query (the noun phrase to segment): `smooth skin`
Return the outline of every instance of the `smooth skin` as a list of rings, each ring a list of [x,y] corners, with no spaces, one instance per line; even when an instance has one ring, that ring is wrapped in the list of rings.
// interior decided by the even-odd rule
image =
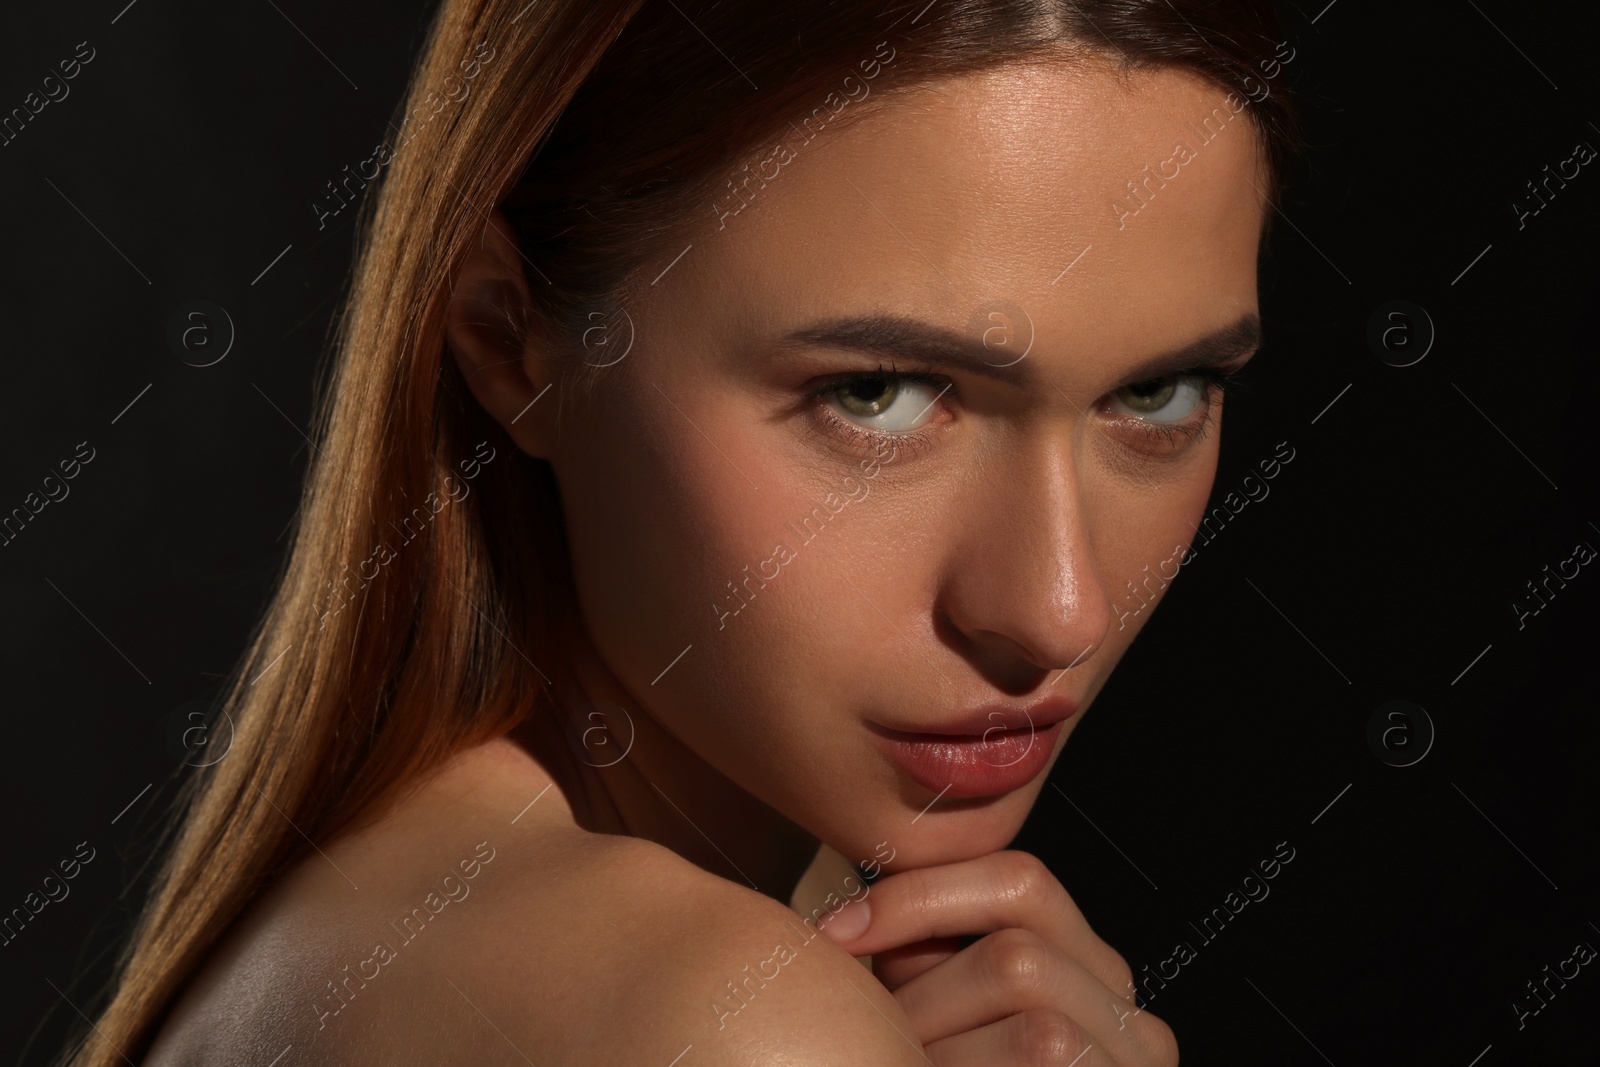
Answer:
[[[1058,692],[1087,708],[1146,620],[1126,586],[1190,541],[1216,474],[1221,391],[1175,387],[1170,405],[1141,409],[1136,386],[1149,362],[1254,313],[1265,169],[1254,131],[1217,86],[1179,70],[1117,74],[1110,63],[1082,57],[1070,63],[1025,63],[940,82],[816,140],[720,229],[712,209],[694,247],[632,305],[633,344],[586,401],[535,401],[563,366],[492,325],[515,314],[529,283],[509,226],[497,212],[457,278],[448,341],[475,397],[527,453],[550,460],[561,489],[580,611],[567,651],[590,700],[623,708],[627,756],[575,783],[553,781],[531,725],[464,755],[369,831],[327,844],[252,911],[182,1006],[158,1063],[268,1061],[286,1043],[300,1062],[503,1062],[774,1063],[1162,1065],[1177,1062],[1172,1031],[1133,1002],[1129,969],[1038,859],[1008,849],[1046,778],[1000,796],[952,800],[913,782],[872,743],[870,726],[922,730],[997,699],[1024,705]],[[881,417],[861,416],[862,399],[881,398],[886,355],[777,342],[815,320],[879,310],[979,337],[995,300],[1020,311],[1033,340],[1016,381],[897,355],[895,369],[929,373],[933,384],[905,383]],[[479,840],[500,849],[467,900],[441,914],[457,932],[416,942],[321,1029],[304,1003]],[[822,842],[856,863],[893,851],[885,876],[742,1003],[728,989],[796,933],[788,898]],[[1131,217],[1126,186],[1183,141],[1194,156]],[[754,572],[782,539],[795,553],[735,616],[728,584]],[[803,546],[787,525],[854,486],[868,485]],[[580,829],[567,793],[579,788],[607,825]],[[811,394],[848,374],[861,375],[850,398]],[[1217,113],[1233,119],[1206,144],[1195,127]],[[1018,360],[1003,329],[992,364]],[[1051,763],[1083,715],[1064,724]],[[891,454],[869,480],[862,462]]]

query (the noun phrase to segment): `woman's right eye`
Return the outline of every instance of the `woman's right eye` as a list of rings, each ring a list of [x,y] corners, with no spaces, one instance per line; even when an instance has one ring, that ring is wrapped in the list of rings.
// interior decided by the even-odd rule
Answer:
[[[950,383],[941,384],[934,376],[891,372],[881,372],[851,376],[836,381],[818,391],[837,415],[864,429],[887,433],[909,433],[924,425],[934,410],[935,403],[950,387]]]

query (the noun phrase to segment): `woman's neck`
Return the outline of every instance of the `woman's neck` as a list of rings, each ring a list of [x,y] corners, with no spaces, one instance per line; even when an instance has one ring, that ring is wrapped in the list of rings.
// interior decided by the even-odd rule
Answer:
[[[653,841],[707,870],[788,904],[801,877],[818,853],[819,840],[717,771],[652,718],[602,661],[584,633],[569,633],[565,659],[567,669],[554,675],[549,694],[508,736],[538,762],[563,794],[578,826],[591,832],[629,835]]]

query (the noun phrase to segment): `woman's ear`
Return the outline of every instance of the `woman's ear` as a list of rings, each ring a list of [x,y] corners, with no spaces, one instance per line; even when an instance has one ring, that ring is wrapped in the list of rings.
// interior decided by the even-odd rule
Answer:
[[[456,273],[446,311],[446,344],[475,398],[526,453],[548,459],[554,439],[554,398],[544,398],[545,412],[533,406],[555,381],[555,369],[531,341],[539,332],[530,328],[532,311],[523,268],[523,258],[510,223],[498,208],[489,213],[487,225]]]

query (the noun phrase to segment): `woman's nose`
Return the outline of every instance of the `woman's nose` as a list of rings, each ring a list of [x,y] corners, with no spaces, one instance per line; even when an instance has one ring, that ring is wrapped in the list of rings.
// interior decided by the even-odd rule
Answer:
[[[1070,448],[1061,444],[1024,466],[1016,465],[964,494],[957,534],[950,543],[938,607],[986,674],[1002,674],[1013,684],[1026,687],[1039,681],[1028,673],[1070,668],[1088,660],[1108,634],[1115,613],[1096,562],[1085,503]]]

